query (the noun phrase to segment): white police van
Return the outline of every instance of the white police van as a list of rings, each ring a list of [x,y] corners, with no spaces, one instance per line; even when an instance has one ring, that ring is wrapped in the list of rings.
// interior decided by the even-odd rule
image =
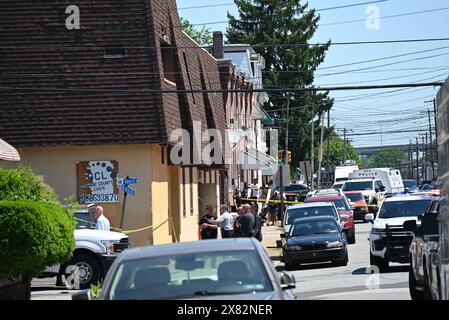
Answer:
[[[399,170],[388,168],[375,168],[371,169],[358,170],[353,172],[349,174],[349,180],[362,179],[372,179],[381,180],[387,194],[393,194],[402,193],[405,191],[403,182],[401,174]]]

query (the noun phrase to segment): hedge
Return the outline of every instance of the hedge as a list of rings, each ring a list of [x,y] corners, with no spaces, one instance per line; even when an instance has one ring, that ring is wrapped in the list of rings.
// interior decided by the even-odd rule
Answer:
[[[35,174],[31,168],[27,167],[18,167],[17,169],[9,170],[0,168],[0,201],[5,200],[15,201],[18,200],[30,200],[48,202],[58,203],[58,197],[52,188],[43,181],[43,178]]]
[[[69,260],[75,247],[74,231],[75,223],[70,212],[59,204],[39,201],[20,200],[18,201],[0,201],[0,277],[24,275],[29,276],[38,275],[48,266],[64,262]]]

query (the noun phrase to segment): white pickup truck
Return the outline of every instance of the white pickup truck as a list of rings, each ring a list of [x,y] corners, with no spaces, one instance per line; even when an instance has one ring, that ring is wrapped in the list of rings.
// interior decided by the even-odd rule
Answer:
[[[85,289],[98,282],[104,278],[111,265],[118,255],[130,245],[128,236],[122,233],[116,232],[95,230],[91,228],[94,226],[93,221],[89,214],[88,207],[78,207],[74,216],[77,221],[77,225],[74,233],[76,244],[71,260],[64,264],[48,267],[40,277],[40,278],[57,276],[59,284],[61,284],[61,276],[66,276],[66,285],[72,289]]]

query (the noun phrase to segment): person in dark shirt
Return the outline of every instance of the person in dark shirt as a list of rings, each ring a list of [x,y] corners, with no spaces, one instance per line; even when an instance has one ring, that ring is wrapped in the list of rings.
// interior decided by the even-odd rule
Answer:
[[[263,222],[262,218],[258,213],[258,205],[254,203],[251,206],[251,212],[254,216],[255,220],[255,225],[254,230],[255,232],[254,237],[258,239],[260,241],[262,241],[262,230]]]
[[[216,226],[209,226],[208,224],[209,220],[216,220],[216,217],[214,215],[213,210],[214,212],[213,206],[208,204],[207,206],[206,204],[206,214],[203,215],[200,220],[198,226],[199,226],[198,231],[199,240],[213,239],[217,239],[218,235],[218,231]]]
[[[237,226],[239,227],[240,231],[242,237],[254,237],[255,235],[255,218],[251,211],[251,209],[250,205],[246,204],[242,206],[242,214],[240,218],[238,219]]]

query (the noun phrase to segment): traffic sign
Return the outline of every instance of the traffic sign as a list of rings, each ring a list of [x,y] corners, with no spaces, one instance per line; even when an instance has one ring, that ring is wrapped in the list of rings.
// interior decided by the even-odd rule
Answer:
[[[138,182],[138,178],[123,178],[121,179],[117,179],[117,185],[124,185],[137,184]]]
[[[119,188],[126,193],[132,196],[135,196],[136,191],[135,190],[131,188],[126,185],[122,184],[123,185],[119,185]]]

